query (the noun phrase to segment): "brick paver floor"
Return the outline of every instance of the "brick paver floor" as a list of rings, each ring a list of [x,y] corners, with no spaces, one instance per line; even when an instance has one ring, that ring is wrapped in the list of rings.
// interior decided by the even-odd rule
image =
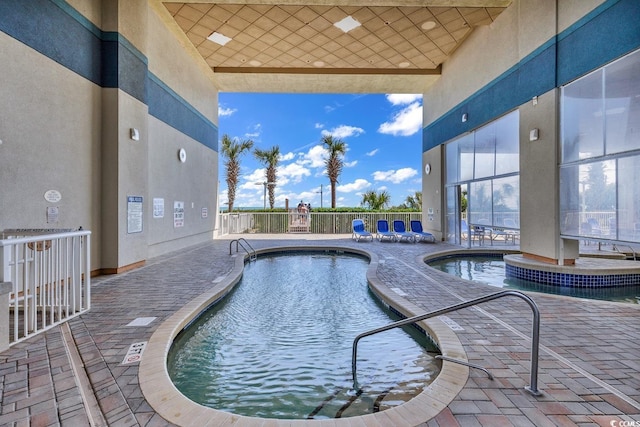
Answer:
[[[446,316],[459,327],[456,333],[463,345],[469,361],[487,368],[495,377],[492,381],[481,370],[472,370],[463,391],[438,415],[420,426],[640,426],[640,305],[605,302],[531,293],[541,311],[541,327],[538,387],[543,395],[535,397],[523,389],[529,384],[530,362],[531,310],[523,300],[509,297],[452,313]],[[92,281],[92,308],[88,313],[14,346],[0,355],[0,426],[160,426],[169,425],[147,403],[138,384],[138,363],[122,364],[131,344],[147,341],[163,321],[230,271],[233,263],[229,253],[231,236],[149,260],[145,266],[119,275],[95,277]],[[281,246],[328,246],[356,247],[375,253],[381,261],[376,275],[390,288],[399,288],[409,301],[429,311],[497,291],[494,287],[467,282],[429,268],[421,261],[425,254],[456,248],[445,243],[425,244],[382,242],[353,242],[348,236],[286,235],[242,235],[257,249]],[[128,326],[134,319],[154,318],[148,325]]]

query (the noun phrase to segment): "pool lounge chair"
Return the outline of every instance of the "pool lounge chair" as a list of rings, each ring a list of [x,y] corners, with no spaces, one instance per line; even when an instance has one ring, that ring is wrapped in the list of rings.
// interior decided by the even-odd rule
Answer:
[[[407,232],[405,226],[404,221],[400,220],[393,220],[393,228],[398,240],[400,241],[405,240],[415,243],[416,239],[414,234],[410,232]]]
[[[377,229],[376,238],[380,241],[387,239],[395,242],[397,238],[395,233],[391,232],[390,233],[388,221],[382,219],[377,221]]]
[[[366,240],[368,239],[373,240],[373,235],[365,229],[364,221],[361,219],[354,219],[352,222],[352,239],[359,241],[362,239]]]
[[[415,237],[417,242],[420,241],[426,241],[434,243],[437,241],[434,235],[428,232],[424,231],[420,220],[410,220],[410,228]]]

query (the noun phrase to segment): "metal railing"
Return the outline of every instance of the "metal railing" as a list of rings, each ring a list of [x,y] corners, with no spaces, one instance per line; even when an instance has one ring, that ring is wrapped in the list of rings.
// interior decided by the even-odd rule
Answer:
[[[235,241],[236,245],[236,254],[238,251],[241,246],[249,256],[249,261],[253,261],[257,260],[257,253],[253,247],[249,243],[245,238],[241,238],[239,239],[235,239],[230,242],[229,247],[229,255],[232,255],[232,246]]]
[[[356,372],[357,370],[357,344],[362,338],[392,329],[415,323],[424,320],[458,310],[507,296],[516,296],[526,301],[532,309],[533,317],[531,355],[531,362],[530,385],[524,388],[530,393],[537,396],[542,395],[537,388],[538,363],[539,351],[539,340],[540,316],[538,308],[535,302],[528,296],[523,293],[516,291],[501,291],[447,307],[421,315],[410,317],[360,334],[354,339],[352,351],[352,375],[354,383],[354,389],[358,389]],[[464,365],[468,362],[461,361]]]
[[[377,231],[377,221],[384,218],[391,223],[396,219],[402,220],[408,225],[411,220],[423,220],[421,212],[340,212],[312,212],[308,214],[308,232],[314,234],[352,234],[352,219],[360,219],[364,221],[366,230],[372,233]],[[292,213],[288,212],[243,212],[241,213],[220,213],[221,218],[218,223],[220,224],[219,235],[249,233],[259,233],[282,234],[289,233]]]
[[[0,261],[2,265],[0,272],[0,282],[11,282],[12,285],[7,299],[1,299],[0,304],[9,304],[0,309],[0,313],[7,313],[8,319],[0,319],[0,322],[10,326],[0,330],[0,340],[7,348],[12,345],[90,310],[90,231],[57,232],[60,230],[5,230],[0,241]]]

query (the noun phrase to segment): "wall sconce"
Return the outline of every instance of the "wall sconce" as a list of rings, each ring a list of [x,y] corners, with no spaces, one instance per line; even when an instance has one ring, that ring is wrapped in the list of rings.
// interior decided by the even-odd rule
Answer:
[[[468,117],[468,114],[467,113],[463,113],[462,116],[461,120],[463,123],[467,121]]]
[[[134,128],[131,128],[130,131],[130,139],[134,141],[139,141],[140,136],[139,133],[138,129]]]
[[[535,141],[539,139],[539,129],[535,128],[530,130],[529,140],[531,141]]]

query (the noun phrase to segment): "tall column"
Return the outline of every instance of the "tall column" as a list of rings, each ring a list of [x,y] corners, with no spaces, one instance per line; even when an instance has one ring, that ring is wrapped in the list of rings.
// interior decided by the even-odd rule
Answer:
[[[148,108],[146,99],[147,63],[145,55],[147,39],[147,24],[148,6],[146,0],[104,0],[102,5],[103,43],[102,66],[103,77],[102,120],[102,155],[101,159],[102,175],[102,271],[108,273],[119,272],[143,263],[147,256],[146,213],[143,206],[148,206],[147,160],[148,140]]]

